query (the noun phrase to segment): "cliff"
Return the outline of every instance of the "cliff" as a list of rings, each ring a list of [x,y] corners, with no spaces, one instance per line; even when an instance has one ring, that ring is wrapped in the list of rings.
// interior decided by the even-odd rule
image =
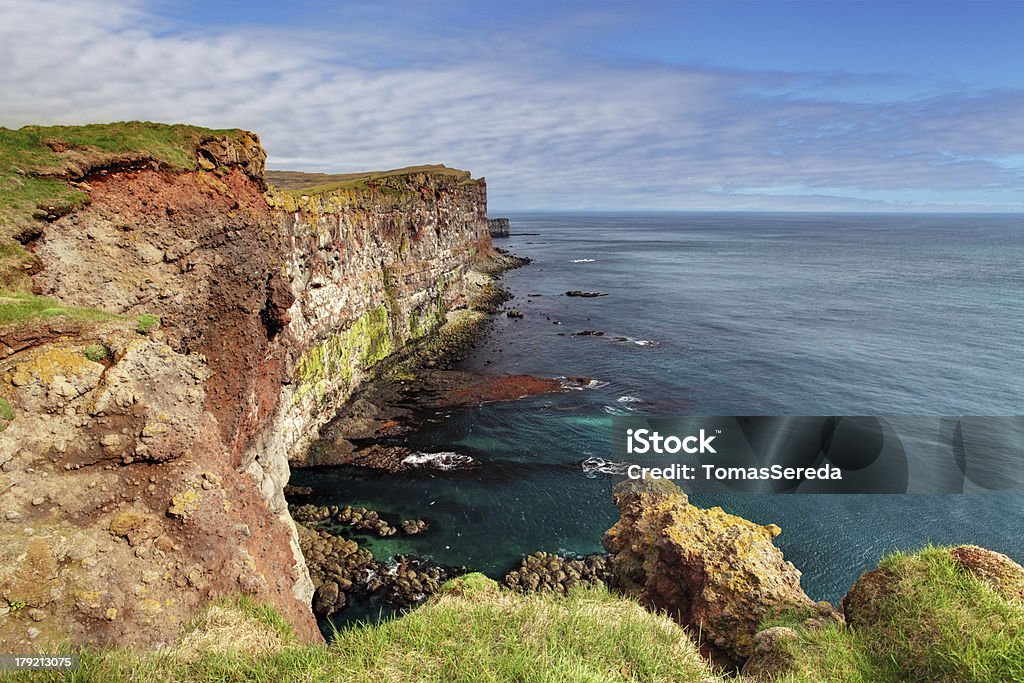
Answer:
[[[267,187],[263,151],[253,133],[134,123],[68,128],[0,129],[0,467],[0,624],[0,649],[25,651],[58,641],[152,645],[171,642],[200,607],[222,595],[244,592],[274,605],[304,639],[319,638],[309,606],[313,589],[283,497],[289,464],[381,359],[441,325],[449,311],[467,300],[472,264],[489,256],[485,182],[453,169],[426,167],[338,178],[313,186],[301,177],[289,188]]]

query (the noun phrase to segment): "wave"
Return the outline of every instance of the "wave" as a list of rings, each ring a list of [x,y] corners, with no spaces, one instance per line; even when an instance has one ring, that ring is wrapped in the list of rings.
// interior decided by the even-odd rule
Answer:
[[[621,396],[616,400],[620,403],[640,403],[643,401],[639,398],[634,396],[627,395]]]
[[[599,474],[603,474],[620,475],[625,473],[629,463],[611,461],[598,457],[591,457],[582,461],[581,465],[585,475],[589,478],[595,478]]]
[[[475,462],[473,458],[469,456],[449,451],[432,453],[418,452],[406,456],[402,461],[403,464],[410,465],[414,467],[429,467],[435,469],[446,471],[468,466]]]
[[[611,336],[611,341],[619,343],[631,343],[643,347],[653,348],[661,346],[661,342],[656,340],[638,339],[622,336]]]
[[[557,378],[560,382],[560,384],[563,389],[576,391],[587,389],[595,389],[602,388],[609,385],[610,382],[592,379],[586,384],[582,384],[572,378],[562,376]]]
[[[595,262],[595,259],[583,258],[585,259],[576,259],[569,261],[572,263],[590,263]]]

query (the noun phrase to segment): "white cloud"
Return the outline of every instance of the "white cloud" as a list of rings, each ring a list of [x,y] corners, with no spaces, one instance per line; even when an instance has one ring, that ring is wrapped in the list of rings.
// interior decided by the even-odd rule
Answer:
[[[1016,208],[1024,199],[1024,168],[992,161],[1024,154],[1024,92],[938,93],[926,98],[870,102],[836,96],[812,98],[813,83],[827,83],[829,92],[862,89],[870,77],[835,74],[745,73],[593,59],[564,52],[551,42],[507,32],[452,35],[411,26],[195,27],[165,19],[144,3],[0,0],[0,125],[75,123],[133,119],[188,122],[216,127],[243,127],[259,132],[276,168],[341,171],[441,162],[488,176],[492,204],[504,208],[874,208],[873,199],[933,203],[937,195],[950,205]]]

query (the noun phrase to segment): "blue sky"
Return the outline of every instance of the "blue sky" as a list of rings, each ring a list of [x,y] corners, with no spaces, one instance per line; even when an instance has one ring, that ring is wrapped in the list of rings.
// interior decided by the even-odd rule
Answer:
[[[144,119],[252,129],[260,134],[274,168],[346,171],[440,162],[487,176],[492,209],[628,209],[1020,211],[1024,201],[1024,2],[444,2],[173,2],[169,0],[0,0],[0,126]]]

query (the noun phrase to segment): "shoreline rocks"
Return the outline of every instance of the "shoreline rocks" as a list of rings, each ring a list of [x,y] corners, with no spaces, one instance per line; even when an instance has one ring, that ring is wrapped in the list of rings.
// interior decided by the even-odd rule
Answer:
[[[402,610],[417,605],[436,592],[445,581],[465,573],[467,568],[435,565],[419,558],[401,555],[384,562],[375,560],[371,552],[352,539],[348,539],[319,526],[323,523],[345,523],[354,530],[371,531],[384,538],[398,532],[382,520],[376,512],[361,508],[305,505],[292,509],[297,523],[300,544],[314,587],[312,606],[315,616],[323,618],[330,617],[343,611],[354,596],[368,597],[383,590],[385,600]],[[422,534],[429,526],[422,520],[404,520],[401,526],[407,535]]]
[[[575,585],[608,585],[611,577],[608,556],[603,554],[593,554],[577,559],[566,558],[555,554],[539,551],[524,558],[516,568],[508,572],[501,580],[501,585],[519,592],[538,592],[547,591],[565,594]]]

